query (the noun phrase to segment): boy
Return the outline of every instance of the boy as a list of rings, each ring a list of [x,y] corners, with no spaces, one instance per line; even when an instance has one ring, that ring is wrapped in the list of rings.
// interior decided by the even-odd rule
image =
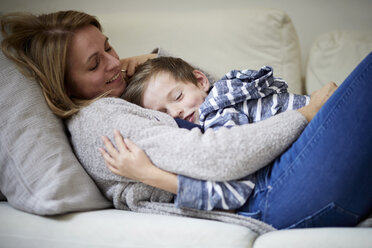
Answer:
[[[218,129],[223,126],[228,127],[244,124],[257,122],[289,109],[298,109],[308,104],[310,97],[288,93],[286,82],[277,78],[273,78],[271,67],[264,67],[257,71],[250,70],[236,71],[231,71],[211,87],[207,76],[181,59],[170,57],[159,57],[148,61],[138,67],[136,72],[130,80],[123,97],[126,100],[146,108],[162,111],[174,117],[181,128],[188,128],[199,127],[203,131],[208,128]],[[237,181],[217,182],[198,180],[179,175],[179,189],[175,201],[176,207],[186,207],[204,210],[219,209],[239,209],[248,198],[255,184],[255,177],[251,175]],[[241,214],[246,215],[250,214],[237,211]]]
[[[202,72],[195,69],[182,59],[170,57],[160,57],[148,61],[138,68],[135,75],[131,78],[128,86],[123,96],[124,99],[143,107],[164,112],[174,117],[196,124],[200,124],[202,131],[211,128],[215,130],[223,126],[228,127],[260,121],[287,110],[300,108],[308,104],[310,97],[286,92],[288,87],[285,81],[274,77],[272,68],[266,66],[257,71],[252,70],[232,71],[228,73],[211,87],[207,76]],[[178,122],[182,128],[185,122]]]

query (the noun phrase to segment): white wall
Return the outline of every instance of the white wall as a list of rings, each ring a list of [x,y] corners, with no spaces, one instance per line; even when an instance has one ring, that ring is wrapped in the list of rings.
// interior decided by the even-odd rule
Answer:
[[[155,11],[163,9],[182,11],[191,11],[197,9],[221,9],[236,8],[236,6],[253,7],[265,7],[278,8],[286,11],[291,18],[296,28],[300,41],[302,50],[303,68],[305,68],[309,50],[314,39],[320,34],[328,31],[344,29],[359,30],[372,30],[372,0],[227,0],[185,0],[181,1],[173,0],[0,0],[0,12],[4,13],[14,11],[30,11],[35,13],[39,13],[67,9],[74,9],[84,11],[98,16],[105,13],[122,12],[145,9]]]

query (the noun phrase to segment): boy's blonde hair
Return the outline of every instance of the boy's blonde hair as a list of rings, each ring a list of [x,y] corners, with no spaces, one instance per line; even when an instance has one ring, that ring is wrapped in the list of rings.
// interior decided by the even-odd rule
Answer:
[[[169,57],[160,57],[146,61],[136,69],[136,72],[129,81],[127,87],[123,96],[124,99],[140,106],[143,106],[143,95],[145,91],[150,79],[156,76],[158,73],[163,72],[170,73],[170,75],[174,77],[175,80],[179,80],[183,82],[190,82],[197,85],[197,80],[193,72],[195,69],[189,64],[183,60],[179,58]]]
[[[4,15],[1,19],[1,30],[4,37],[2,44],[2,51],[6,56],[14,61],[24,75],[36,79],[41,86],[43,94],[50,109],[58,116],[63,118],[67,118],[78,112],[80,108],[87,105],[93,100],[81,99],[73,99],[68,96],[66,89],[66,81],[69,80],[68,75],[67,56],[69,44],[75,31],[86,26],[91,25],[96,26],[101,32],[101,25],[95,17],[82,12],[72,11],[60,11],[55,13],[43,14],[38,16],[27,13],[13,13]]]

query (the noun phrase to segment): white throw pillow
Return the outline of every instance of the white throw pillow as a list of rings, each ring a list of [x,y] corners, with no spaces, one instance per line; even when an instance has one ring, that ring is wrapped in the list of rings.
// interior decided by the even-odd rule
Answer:
[[[367,31],[363,32],[359,31],[332,31],[321,35],[314,41],[310,53],[307,67],[306,82],[306,90],[309,94],[320,88],[325,84],[331,81],[341,84],[351,72],[372,50],[372,31]]]
[[[19,72],[14,64],[0,51],[0,165],[0,190],[6,197],[10,205],[18,209],[28,212],[43,215],[59,214],[74,211],[98,209],[107,207],[111,205],[102,195],[96,186],[80,165],[73,153],[65,134],[62,121],[53,114],[47,106],[39,85],[33,80],[27,79]]]

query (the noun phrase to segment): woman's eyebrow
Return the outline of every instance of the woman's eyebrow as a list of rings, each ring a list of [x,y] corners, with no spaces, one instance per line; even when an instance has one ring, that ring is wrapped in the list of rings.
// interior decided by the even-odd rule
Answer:
[[[96,56],[97,56],[98,52],[96,52],[92,54],[87,58],[86,63],[87,65],[91,59]],[[104,44],[104,48],[105,48],[108,42],[108,37],[106,37]]]

